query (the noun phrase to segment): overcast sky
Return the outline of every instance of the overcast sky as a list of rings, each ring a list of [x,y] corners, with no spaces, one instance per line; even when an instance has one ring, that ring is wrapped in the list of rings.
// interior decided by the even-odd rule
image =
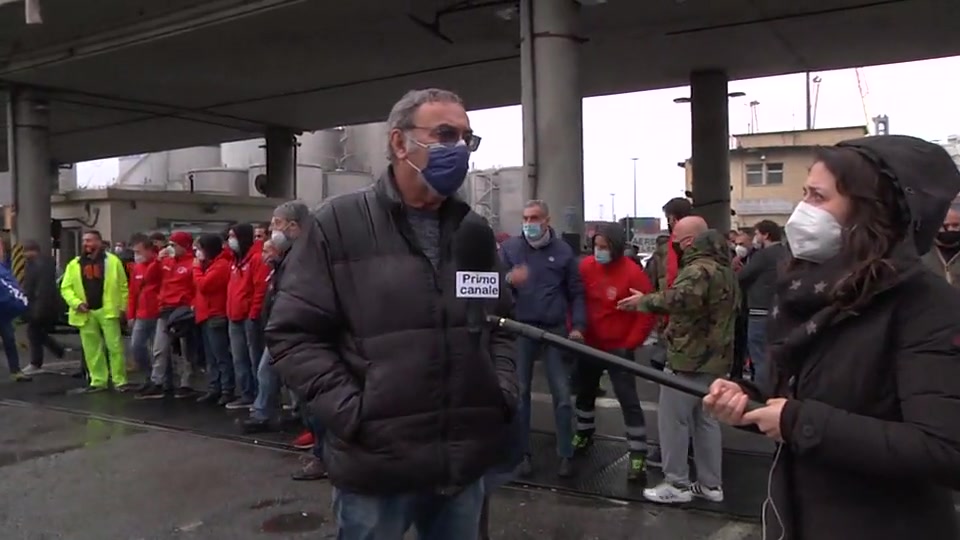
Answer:
[[[684,172],[676,164],[690,156],[690,105],[672,103],[674,98],[689,95],[689,87],[667,89],[584,99],[584,171],[586,219],[611,219],[610,194],[615,193],[617,217],[632,213],[633,175],[632,157],[638,157],[638,211],[640,215],[657,216],[664,201],[683,193]],[[960,56],[942,59],[861,68],[862,79],[867,90],[866,111],[870,118],[879,114],[889,115],[891,133],[912,135],[932,140],[960,132]],[[743,91],[747,96],[731,100],[730,129],[733,135],[748,132],[750,118],[749,101],[757,100],[758,132],[803,129],[805,120],[804,74],[730,82],[729,91]],[[479,168],[522,165],[522,124],[520,106],[470,112],[472,127],[484,139],[472,161]],[[851,69],[817,73],[821,78],[815,128],[864,125],[866,121],[855,71]],[[102,185],[117,176],[117,161],[113,159],[82,164],[77,168],[80,185]]]

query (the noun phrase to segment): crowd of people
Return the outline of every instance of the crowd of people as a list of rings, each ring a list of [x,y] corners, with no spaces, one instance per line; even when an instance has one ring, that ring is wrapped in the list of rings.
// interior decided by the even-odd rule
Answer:
[[[26,381],[43,371],[44,347],[62,358],[64,348],[49,335],[60,311],[67,311],[67,323],[79,330],[84,359],[82,375],[88,383],[74,392],[90,394],[114,390],[138,400],[190,399],[205,405],[250,413],[237,427],[247,434],[283,430],[292,422],[303,421],[307,427],[292,443],[299,448],[314,448],[314,455],[293,478],[307,480],[325,477],[322,456],[322,427],[297,408],[296,394],[284,391],[264,345],[263,333],[282,259],[299,233],[300,223],[310,218],[306,204],[292,200],[277,207],[269,224],[237,224],[220,234],[193,235],[183,231],[133,235],[129,242],[117,242],[112,248],[95,229],[82,233],[82,254],[67,263],[58,285],[53,259],[41,253],[35,242],[23,243],[28,264],[23,288],[31,304],[26,316],[32,361],[20,371],[16,355],[7,354],[15,381]],[[128,351],[144,380],[133,384],[128,378],[126,360]]]
[[[432,88],[409,92],[396,103],[388,116],[390,166],[370,188],[331,199],[312,212],[295,200],[278,207],[269,226],[236,225],[222,235],[135,237],[129,291],[122,263],[94,230],[83,235],[84,254],[69,263],[58,290],[82,339],[89,379],[85,394],[114,389],[147,400],[167,396],[252,412],[244,430],[268,429],[281,410],[282,384],[301,411],[315,441],[312,477],[329,474],[339,538],[399,540],[413,526],[424,540],[487,538],[490,491],[516,476],[529,476],[539,467],[530,453],[531,383],[536,359],[544,362],[556,430],[556,475],[569,478],[595,442],[598,383],[606,369],[622,412],[629,460],[627,479],[645,487],[643,497],[661,504],[724,500],[722,423],[752,431],[777,443],[762,510],[765,537],[786,540],[903,539],[951,540],[959,536],[951,491],[960,487],[960,325],[951,315],[959,306],[960,215],[947,209],[960,189],[960,173],[941,147],[910,137],[880,135],[821,149],[804,185],[803,198],[783,228],[768,220],[724,236],[695,213],[694,201],[677,197],[664,206],[669,232],[643,267],[631,254],[624,231],[611,223],[589,239],[589,253],[579,253],[553,228],[548,203],[533,199],[524,206],[522,230],[498,244],[499,297],[479,301],[486,313],[511,318],[634,361],[641,348],[654,366],[710,390],[702,398],[662,386],[658,400],[659,451],[652,453],[636,384],[630,374],[580,358],[573,363],[556,349],[497,327],[478,328],[455,288],[454,233],[465,224],[487,224],[456,196],[479,142],[457,94]],[[120,334],[130,324],[133,355],[149,377],[142,387],[128,384]],[[196,393],[192,369],[205,366],[206,389]],[[663,481],[647,487],[647,471],[662,468]]]

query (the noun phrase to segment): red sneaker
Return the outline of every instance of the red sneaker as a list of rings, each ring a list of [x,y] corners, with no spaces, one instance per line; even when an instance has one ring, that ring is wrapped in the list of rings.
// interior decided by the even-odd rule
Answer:
[[[308,450],[312,448],[314,444],[314,437],[311,431],[304,431],[291,442],[292,446],[298,449],[303,450]]]

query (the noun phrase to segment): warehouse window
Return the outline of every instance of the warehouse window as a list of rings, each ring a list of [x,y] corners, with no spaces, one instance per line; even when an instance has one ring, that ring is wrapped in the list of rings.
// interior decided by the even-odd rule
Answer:
[[[767,185],[782,185],[784,181],[784,172],[783,163],[767,163],[765,166],[765,179],[764,183]]]
[[[746,185],[751,186],[759,186],[764,184],[764,178],[763,164],[746,164]]]
[[[747,164],[745,168],[746,182],[746,186],[782,185],[784,181],[784,168],[783,163],[755,163],[753,164]]]

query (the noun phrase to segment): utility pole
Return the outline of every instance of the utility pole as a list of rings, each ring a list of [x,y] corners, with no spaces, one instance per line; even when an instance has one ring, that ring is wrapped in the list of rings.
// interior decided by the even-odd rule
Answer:
[[[638,157],[633,157],[635,158],[631,158],[633,162],[633,218],[637,218],[637,165]]]
[[[610,221],[615,221],[617,220],[616,216],[615,207],[615,193],[611,193],[610,195],[611,199],[611,208],[612,220]]]
[[[811,82],[810,72],[805,72],[805,89],[806,103],[805,107],[806,117],[806,122],[805,126],[807,131],[812,130],[813,124],[812,113]]]
[[[603,203],[600,203],[600,221],[603,221]]]

